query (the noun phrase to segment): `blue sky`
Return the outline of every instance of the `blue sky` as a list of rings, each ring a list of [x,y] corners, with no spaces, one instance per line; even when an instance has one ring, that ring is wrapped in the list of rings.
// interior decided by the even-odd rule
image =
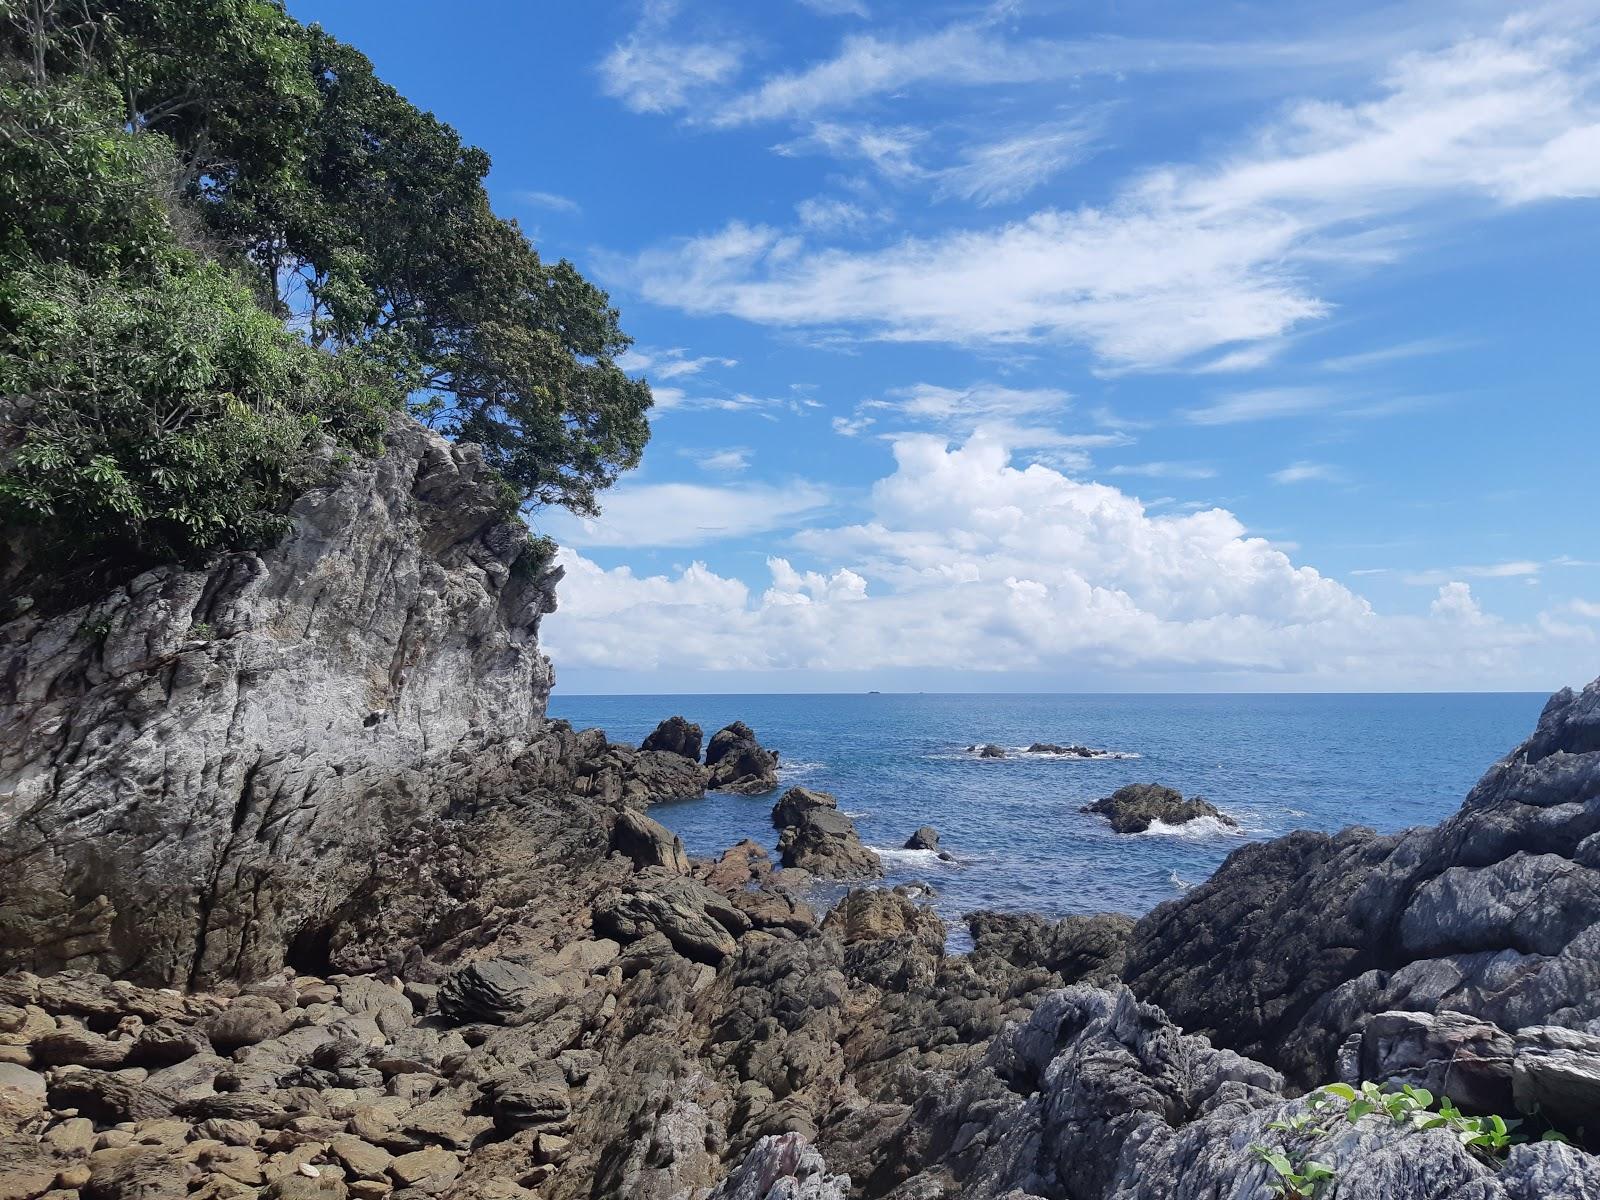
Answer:
[[[643,467],[612,493],[599,523],[543,512],[533,522],[562,541],[568,576],[546,640],[567,691],[1547,688],[1589,679],[1600,665],[1600,539],[1594,518],[1596,299],[1600,265],[1600,4],[1387,3],[1379,5],[1104,3],[891,4],[876,0],[465,6],[296,0],[291,10],[363,48],[386,79],[492,154],[491,194],[549,257],[568,257],[610,291],[638,345],[626,364],[654,384],[660,407]]]

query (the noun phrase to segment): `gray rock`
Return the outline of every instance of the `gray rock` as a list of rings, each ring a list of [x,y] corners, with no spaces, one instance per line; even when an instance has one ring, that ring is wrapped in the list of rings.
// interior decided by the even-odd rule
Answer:
[[[612,847],[627,857],[638,867],[659,867],[677,874],[686,874],[690,868],[688,856],[681,839],[663,826],[642,814],[627,810],[620,814],[612,835]]]
[[[204,568],[163,567],[145,573],[93,604],[51,618],[27,614],[0,626],[0,829],[10,867],[0,967],[96,964],[160,983],[268,975],[282,965],[290,937],[363,886],[375,844],[407,821],[450,801],[440,783],[467,768],[489,731],[502,742],[531,737],[538,730],[552,675],[535,639],[559,573],[538,559],[525,524],[505,513],[500,490],[475,447],[452,444],[397,415],[379,457],[341,468],[292,507],[292,530],[271,550],[225,554]],[[198,621],[209,626],[209,638],[191,636]]]
[[[813,807],[800,812],[797,823],[784,827],[778,845],[781,862],[785,867],[802,869],[817,875],[833,879],[850,880],[878,878],[883,874],[881,861],[876,853],[862,843],[852,821],[833,808]]]
[[[1600,1036],[1555,1026],[1535,1026],[1516,1031],[1512,1063],[1512,1086],[1518,1109],[1525,1112],[1537,1112],[1555,1124],[1571,1129],[1581,1128],[1592,1134],[1595,1122],[1600,1119]]]
[[[705,763],[710,772],[708,788],[753,795],[769,793],[777,787],[778,754],[761,746],[750,726],[737,721],[715,733],[706,749]]]
[[[1115,831],[1126,834],[1145,832],[1156,820],[1171,827],[1204,817],[1210,817],[1228,826],[1236,826],[1236,822],[1202,797],[1185,798],[1174,789],[1151,783],[1126,785],[1110,795],[1083,807],[1080,811],[1105,815]]]
[[[708,1200],[846,1200],[850,1193],[850,1176],[830,1174],[821,1154],[799,1133],[765,1136],[753,1145],[735,1169],[712,1191]]]
[[[903,849],[937,851],[939,846],[939,834],[932,826],[921,826],[905,841]]]
[[[1508,1031],[1547,1024],[1583,1031],[1600,1019],[1600,872],[1583,857],[1600,825],[1600,680],[1578,693],[1563,691],[1549,701],[1532,736],[1484,774],[1455,815],[1438,826],[1383,837],[1359,828],[1332,835],[1301,833],[1237,849],[1210,880],[1146,916],[1135,930],[1125,977],[1138,994],[1160,1005],[1184,1027],[1280,1067],[1305,1087],[1331,1077],[1340,1047],[1378,1013],[1456,1011]]]
[[[681,716],[673,716],[661,722],[651,734],[646,737],[640,748],[644,751],[659,751],[674,754],[698,763],[701,753],[703,730],[699,725],[689,722]]]
[[[533,1018],[560,1003],[562,992],[558,984],[528,967],[504,958],[475,961],[450,975],[439,985],[438,1004],[440,1014],[446,1019],[456,1023],[479,1022],[507,1024]]]
[[[772,824],[777,828],[798,824],[806,813],[815,809],[837,809],[837,799],[832,793],[796,786],[788,789],[775,804],[771,813]]]
[[[696,881],[681,876],[651,875],[629,887],[603,895],[596,901],[593,917],[596,931],[625,943],[636,942],[651,933],[661,933],[678,953],[695,961],[716,964],[736,950],[735,936],[749,930],[750,920],[724,896]]]
[[[1460,1012],[1444,1011],[1437,1013],[1393,1011],[1375,1014],[1360,1031],[1357,1054],[1345,1081],[1354,1084],[1365,1081],[1393,1084],[1411,1084],[1452,1099],[1468,1111],[1505,1114],[1513,1110],[1513,1045],[1511,1036],[1493,1024]]]

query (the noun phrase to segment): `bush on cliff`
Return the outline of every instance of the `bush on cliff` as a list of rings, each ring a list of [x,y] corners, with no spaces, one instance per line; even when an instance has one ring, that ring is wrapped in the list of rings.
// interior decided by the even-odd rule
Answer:
[[[483,184],[490,160],[380,81],[360,53],[289,17],[278,0],[42,0],[0,8],[0,522],[0,585],[18,586],[21,550],[52,549],[51,567],[79,580],[270,537],[318,467],[326,440],[367,447],[385,408],[406,404],[449,435],[479,442],[508,483],[508,505],[558,503],[592,514],[600,491],[637,462],[648,434],[649,387],[626,376],[613,360],[629,343],[607,298],[568,263],[545,264],[516,225],[492,213]]]

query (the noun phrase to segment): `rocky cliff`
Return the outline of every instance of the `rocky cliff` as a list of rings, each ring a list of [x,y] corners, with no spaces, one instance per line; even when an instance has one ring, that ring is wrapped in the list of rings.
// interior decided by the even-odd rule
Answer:
[[[292,508],[292,532],[270,551],[225,555],[204,569],[153,569],[96,603],[44,620],[24,616],[0,628],[0,934],[5,964],[40,969],[90,965],[155,983],[188,983],[274,971],[299,929],[348,897],[381,839],[420,814],[441,809],[467,774],[462,767],[488,745],[503,755],[538,731],[553,676],[536,643],[540,618],[553,607],[556,571],[540,559],[523,523],[506,515],[499,490],[474,448],[451,445],[407,419],[394,420],[381,457],[342,468]]]
[[[1299,835],[1237,852],[1212,882],[1144,919],[971,914],[971,953],[947,955],[945,928],[919,888],[858,887],[821,914],[808,878],[749,841],[702,861],[642,810],[662,796],[771,787],[777,760],[742,726],[715,735],[742,748],[701,767],[699,729],[668,721],[639,749],[541,718],[551,676],[536,639],[556,578],[501,510],[476,454],[397,421],[380,460],[348,467],[294,507],[294,533],[271,551],[150,573],[78,613],[0,627],[0,1200],[594,1200],[1220,1200],[1294,1194],[1256,1146],[1327,1169],[1317,1200],[1600,1200],[1600,1162],[1559,1142],[1471,1150],[1450,1129],[1355,1112],[1313,1111],[1304,1087],[1336,1077],[1424,1083],[1487,1111],[1525,1110],[1592,1140],[1600,1067],[1595,890],[1600,803],[1600,685],[1553,700],[1533,738],[1493,769],[1449,823],[1392,837]],[[788,793],[773,815],[796,839],[829,798]],[[809,856],[815,871],[851,875],[852,855]]]
[[[1438,826],[1387,836],[1352,828],[1333,836],[1305,832],[1241,849],[1205,884],[1145,917],[1133,934],[1127,976],[1130,985],[1186,1029],[1278,1067],[1304,1087],[1343,1075],[1403,1078],[1500,1108],[1541,1108],[1600,1130],[1600,680],[1578,693],[1563,691],[1550,700],[1533,735],[1488,771],[1453,817]]]

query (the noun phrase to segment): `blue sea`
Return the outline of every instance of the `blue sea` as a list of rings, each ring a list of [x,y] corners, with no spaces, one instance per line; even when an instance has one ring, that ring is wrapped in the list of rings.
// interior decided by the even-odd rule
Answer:
[[[780,752],[782,781],[833,792],[867,843],[882,854],[890,883],[920,881],[935,888],[937,909],[950,921],[979,908],[1061,915],[1109,910],[1138,915],[1205,879],[1235,847],[1298,829],[1333,831],[1353,823],[1387,831],[1438,821],[1453,812],[1484,769],[1528,735],[1546,698],[1545,694],[1277,695],[946,695],[942,694],[561,696],[551,699],[550,716],[605,729],[612,739],[638,743],[662,718],[679,713],[711,732],[738,718],[752,726],[763,744]],[[768,816],[775,797],[713,796],[657,805],[650,814],[681,836],[692,854],[713,855],[747,836],[771,849],[777,836]],[[1117,835],[1101,818],[1078,810],[1126,783],[1147,781],[1206,796],[1240,823],[1236,830],[1207,819],[1136,835]],[[1035,741],[1085,745],[1125,756],[1088,760],[1018,754]],[[900,848],[915,828],[934,825],[954,861]],[[979,760],[964,747],[990,741],[1008,749],[1005,759]]]

